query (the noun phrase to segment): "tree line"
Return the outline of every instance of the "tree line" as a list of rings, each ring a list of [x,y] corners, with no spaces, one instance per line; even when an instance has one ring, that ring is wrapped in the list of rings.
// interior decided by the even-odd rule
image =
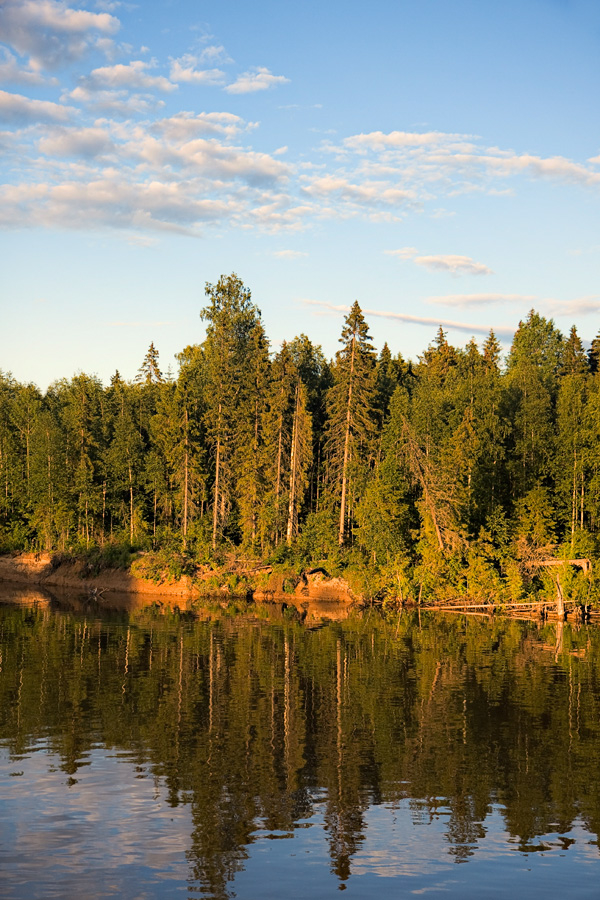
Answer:
[[[504,364],[493,330],[480,348],[472,338],[464,348],[452,347],[442,329],[416,362],[406,361],[386,345],[377,353],[357,301],[345,318],[335,359],[331,360],[304,333],[271,352],[259,310],[239,276],[232,274],[206,286],[205,340],[180,352],[177,377],[163,375],[152,343],[135,380],[127,383],[117,371],[106,388],[97,377],[81,374],[53,383],[45,394],[0,372],[0,548],[71,551],[120,547],[181,554],[189,561],[218,563],[227,550],[250,559],[348,569],[368,591],[424,596],[436,591],[465,594],[502,592],[516,599],[540,581],[534,561],[544,554],[597,556],[600,521],[600,334],[586,353],[574,326],[565,338],[551,321],[532,310],[518,328]],[[569,573],[574,589],[595,592],[595,582]]]

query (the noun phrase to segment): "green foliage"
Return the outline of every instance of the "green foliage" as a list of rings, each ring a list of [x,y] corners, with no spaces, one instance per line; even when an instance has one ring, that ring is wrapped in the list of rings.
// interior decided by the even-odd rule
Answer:
[[[355,301],[342,325],[339,351],[331,362],[304,333],[271,352],[258,307],[241,279],[233,272],[206,286],[205,339],[181,350],[175,378],[162,376],[157,347],[151,343],[134,382],[125,382],[117,371],[107,387],[84,372],[53,384],[45,394],[0,372],[0,549],[77,553],[101,567],[113,547],[134,547],[148,553],[134,564],[154,579],[194,573],[198,567],[238,577],[269,560],[278,574],[320,565],[332,573],[346,572],[365,595],[418,601],[491,596],[513,599],[550,590],[539,564],[545,555],[598,561],[600,526],[600,379],[597,372],[597,338],[588,356],[574,327],[565,340],[553,323],[533,311],[520,323],[503,370],[499,344],[492,331],[480,348],[472,338],[464,348],[451,346],[442,327],[416,363],[406,362],[386,344],[376,355],[361,306]],[[564,572],[565,589],[574,597],[597,597],[596,580],[569,565]]]

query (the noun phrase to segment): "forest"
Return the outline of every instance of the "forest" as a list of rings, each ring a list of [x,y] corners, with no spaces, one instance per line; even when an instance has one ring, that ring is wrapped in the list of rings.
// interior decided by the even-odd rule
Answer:
[[[406,361],[385,344],[376,352],[358,301],[354,303],[341,326],[340,347],[332,361],[303,333],[271,352],[258,307],[240,278],[233,273],[206,287],[205,340],[180,351],[176,376],[161,372],[158,350],[151,344],[134,381],[124,381],[117,370],[106,388],[97,377],[81,373],[53,383],[44,395],[34,384],[22,384],[0,370],[0,553],[29,550],[88,557],[115,565],[143,559],[146,573],[166,568],[174,575],[202,571],[242,573],[267,564],[290,572],[318,566],[347,578],[365,596],[413,601],[462,597],[514,601],[551,590],[554,577],[542,565],[543,559],[589,558],[590,573],[565,565],[562,577],[564,593],[580,602],[600,602],[600,582],[593,564],[600,551],[600,333],[587,352],[574,326],[565,338],[552,322],[533,310],[518,326],[505,361],[493,330],[480,347],[472,338],[463,349],[450,345],[442,328],[416,361]]]

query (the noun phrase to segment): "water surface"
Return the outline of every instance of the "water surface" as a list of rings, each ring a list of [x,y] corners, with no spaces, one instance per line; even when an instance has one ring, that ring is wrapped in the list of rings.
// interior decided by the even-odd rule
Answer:
[[[319,624],[293,610],[252,606],[227,612],[216,606],[193,616],[160,607],[111,611],[97,604],[12,589],[0,606],[0,893],[6,898],[88,897],[328,898],[345,889],[358,898],[383,898],[425,894],[434,897],[598,897],[600,798],[600,634],[596,628],[406,614],[385,619],[373,611]]]

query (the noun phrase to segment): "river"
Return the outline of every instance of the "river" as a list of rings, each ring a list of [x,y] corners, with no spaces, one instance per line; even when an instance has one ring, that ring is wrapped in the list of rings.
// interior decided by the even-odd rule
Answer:
[[[600,633],[596,626],[546,624],[405,612],[382,616],[374,610],[318,620],[281,607],[209,605],[194,615],[159,604],[131,607],[0,586],[0,895],[4,898],[100,897],[333,898],[343,889],[362,900],[420,895],[450,898],[597,898],[600,879]]]

